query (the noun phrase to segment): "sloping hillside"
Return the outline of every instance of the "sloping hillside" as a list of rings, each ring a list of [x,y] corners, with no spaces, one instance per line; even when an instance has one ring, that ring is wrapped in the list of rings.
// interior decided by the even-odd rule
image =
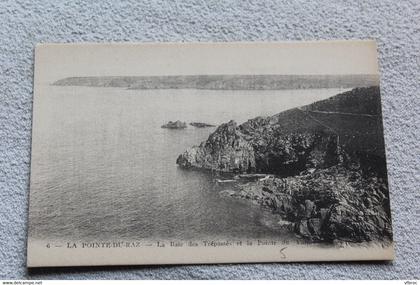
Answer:
[[[307,168],[323,168],[340,163],[354,163],[363,164],[363,168],[371,168],[369,160],[373,163],[379,172],[384,172],[385,162],[379,87],[369,87],[355,89],[309,105],[285,111],[270,117],[258,117],[250,120],[238,126],[233,120],[218,127],[214,133],[210,135],[208,140],[187,150],[177,158],[177,162],[180,166],[202,168],[228,172],[257,172],[272,173],[284,176],[294,175]],[[381,161],[384,166],[377,165]]]

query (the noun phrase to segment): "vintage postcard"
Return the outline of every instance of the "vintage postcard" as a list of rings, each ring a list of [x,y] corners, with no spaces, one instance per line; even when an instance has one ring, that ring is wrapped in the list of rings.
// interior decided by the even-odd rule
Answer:
[[[317,261],[370,260],[392,260],[394,256],[376,45],[374,41],[321,41],[317,42],[229,43],[68,44],[41,44],[36,46],[28,246],[28,267],[103,265]]]

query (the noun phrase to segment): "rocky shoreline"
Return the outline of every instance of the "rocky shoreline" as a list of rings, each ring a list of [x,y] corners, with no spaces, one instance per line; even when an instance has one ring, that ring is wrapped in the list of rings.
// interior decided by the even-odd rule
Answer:
[[[334,166],[329,168],[312,172],[305,172],[300,175],[286,178],[270,177],[253,182],[242,184],[236,184],[232,190],[221,191],[221,195],[250,200],[257,203],[279,215],[286,221],[291,223],[293,231],[300,236],[313,241],[324,241],[329,242],[338,241],[361,242],[388,239],[392,238],[391,222],[385,206],[388,202],[386,181],[380,179],[363,177],[362,172],[355,170],[351,171],[339,166]]]
[[[392,236],[383,137],[379,87],[355,88],[355,89],[309,105],[289,110],[270,117],[257,117],[239,125],[234,120],[221,125],[200,145],[189,148],[177,158],[176,162],[181,168],[209,170],[222,173],[251,174],[272,174],[246,183],[235,183],[231,190],[225,191],[221,194],[253,201],[280,215],[292,224],[295,233],[309,240],[316,241],[341,241],[356,242],[386,240],[392,240]]]

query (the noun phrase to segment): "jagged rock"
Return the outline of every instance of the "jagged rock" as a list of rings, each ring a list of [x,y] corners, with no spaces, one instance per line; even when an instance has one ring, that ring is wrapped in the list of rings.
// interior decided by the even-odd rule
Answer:
[[[235,121],[231,121],[218,127],[215,132],[210,135],[207,141],[203,142],[198,146],[194,146],[188,149],[178,157],[177,164],[183,167],[188,168],[192,167],[217,170],[224,172],[238,172],[242,173],[251,172],[258,172],[282,174],[298,173],[306,167],[310,167],[327,166],[334,163],[337,150],[336,136],[333,134],[322,135],[313,133],[278,135],[272,134],[275,130],[274,126],[269,131],[257,130],[263,133],[259,135],[255,134],[251,136],[251,129],[256,128],[259,122],[248,122],[238,127]]]
[[[242,133],[238,130],[236,122],[231,121],[218,127],[214,133],[210,135],[207,141],[200,144],[200,146],[196,146],[188,149],[178,157],[176,163],[185,168],[192,168],[192,167],[205,169],[216,170],[223,172],[252,172],[255,168],[255,164],[254,151],[252,146],[244,137]]]
[[[230,196],[253,200],[277,213],[281,214],[286,220],[294,223],[294,231],[301,236],[313,240],[331,241],[338,240],[356,242],[392,239],[391,222],[389,213],[388,202],[386,183],[377,179],[364,177],[354,170],[349,170],[341,166],[334,166],[326,169],[317,170],[310,174],[304,174],[286,178],[272,177],[262,181],[250,182],[244,185],[238,186],[236,193],[230,193]],[[369,197],[370,206],[366,208],[366,201]]]
[[[162,128],[175,129],[182,129],[187,128],[187,124],[184,122],[182,122],[178,120],[174,122],[170,121],[168,123],[161,126]]]
[[[212,127],[216,127],[214,125],[200,122],[191,122],[190,125],[198,128]]]

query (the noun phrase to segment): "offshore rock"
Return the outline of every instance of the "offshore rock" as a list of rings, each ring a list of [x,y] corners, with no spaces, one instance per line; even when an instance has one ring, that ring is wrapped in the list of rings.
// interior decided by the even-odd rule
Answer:
[[[178,120],[174,122],[170,121],[166,124],[162,125],[161,128],[176,129],[183,129],[187,128],[187,124],[184,122],[182,122]]]
[[[191,122],[190,125],[195,127],[198,128],[214,127],[215,127],[214,125],[200,122]]]

